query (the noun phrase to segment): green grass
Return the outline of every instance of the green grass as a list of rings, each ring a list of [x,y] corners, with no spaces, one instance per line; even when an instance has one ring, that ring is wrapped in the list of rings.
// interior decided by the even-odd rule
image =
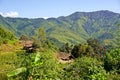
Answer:
[[[29,75],[33,75],[33,78],[36,79],[37,79],[37,76],[35,75],[39,74],[40,78],[40,79],[44,80],[42,79],[46,80],[53,79],[59,79],[61,71],[63,72],[63,68],[67,66],[67,64],[60,64],[55,57],[56,52],[52,50],[45,50],[41,52],[39,52],[40,56],[40,58],[39,56],[40,60],[44,63],[42,65],[38,66],[36,66],[32,67],[31,65],[33,62],[37,53],[27,54],[23,51],[14,52],[2,53],[0,55],[0,80],[5,80],[7,78],[6,74],[18,68],[23,67],[29,67],[28,71],[29,70],[30,71]],[[22,75],[21,74],[14,78],[9,78],[10,80],[14,80],[18,78],[19,79],[24,76],[26,75],[26,73]],[[27,63],[28,65],[25,64]],[[29,79],[29,76],[28,77]]]
[[[1,54],[0,55],[0,80],[5,80],[3,79],[7,77],[6,76],[7,72],[9,72],[15,69],[15,67],[14,63],[17,59],[17,55],[14,53],[3,53]]]

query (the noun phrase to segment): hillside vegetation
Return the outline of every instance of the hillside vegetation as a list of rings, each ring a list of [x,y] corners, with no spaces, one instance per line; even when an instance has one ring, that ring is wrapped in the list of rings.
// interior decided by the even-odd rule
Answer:
[[[45,19],[38,19],[16,18],[5,18],[1,16],[0,17],[0,80],[120,80],[120,41],[119,43],[120,37],[120,24],[118,24],[120,20],[120,15],[112,12],[106,11],[98,11],[96,12],[84,13],[80,13],[78,12],[66,17],[53,18]],[[64,53],[62,58],[60,53]],[[104,45],[100,42],[105,42],[105,44]],[[68,54],[68,57],[64,56]],[[39,24],[36,23],[38,22]]]
[[[96,11],[94,12],[77,12],[72,14],[68,16],[63,16],[56,18],[50,18],[46,19],[40,18],[35,19],[21,18],[5,18],[1,16],[0,17],[0,23],[4,25],[7,28],[15,33],[15,35],[20,36],[23,34],[25,34],[30,37],[34,35],[36,30],[41,27],[45,29],[47,33],[47,36],[48,38],[53,40],[56,44],[60,43],[62,44],[67,42],[76,44],[81,42],[85,42],[88,38],[93,37],[98,39],[104,42],[104,40],[111,44],[113,44],[113,40],[115,37],[115,33],[117,28],[117,24],[120,23],[120,14],[109,11]]]
[[[15,38],[14,34],[10,31],[6,29],[5,28],[4,26],[0,24],[0,46],[2,44],[6,44],[12,41],[15,41],[16,38]]]

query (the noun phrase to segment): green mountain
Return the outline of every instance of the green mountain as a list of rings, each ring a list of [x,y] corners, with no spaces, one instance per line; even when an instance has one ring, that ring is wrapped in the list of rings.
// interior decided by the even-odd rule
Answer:
[[[120,23],[120,14],[105,10],[101,10],[103,11],[87,12],[76,12],[68,16],[63,16],[56,18],[50,18],[46,19],[40,18],[33,19],[23,18],[11,18],[7,17],[7,18],[0,16],[0,24],[4,25],[7,28],[12,31],[18,36],[22,35],[20,34],[25,34],[29,36],[30,37],[35,34],[35,31],[39,28],[41,27],[45,29],[47,33],[47,37],[57,43],[67,43],[65,42],[72,43],[82,43],[86,41],[86,39],[90,38],[91,37],[97,38],[101,40],[106,40],[107,42],[114,39],[115,37],[116,32],[117,28],[117,24]]]

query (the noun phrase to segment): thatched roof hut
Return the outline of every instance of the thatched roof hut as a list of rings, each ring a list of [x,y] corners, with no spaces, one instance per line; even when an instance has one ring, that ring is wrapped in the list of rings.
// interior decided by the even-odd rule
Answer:
[[[27,51],[28,52],[34,52],[35,50],[34,46],[33,45],[34,42],[29,40],[27,41],[22,40],[21,42],[23,46],[23,49]]]
[[[68,61],[74,58],[71,54],[63,52],[61,52],[58,54],[58,58],[65,61]]]
[[[25,41],[24,46],[25,47],[32,47],[33,45],[33,41]]]

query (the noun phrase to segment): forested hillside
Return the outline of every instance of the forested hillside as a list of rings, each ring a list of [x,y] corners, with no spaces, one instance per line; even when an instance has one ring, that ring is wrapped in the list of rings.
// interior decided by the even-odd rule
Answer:
[[[116,35],[117,24],[120,23],[120,14],[109,11],[105,10],[107,11],[103,11],[87,12],[76,12],[68,16],[63,16],[56,18],[50,18],[46,19],[40,18],[35,19],[21,18],[7,18],[0,16],[0,23],[4,25],[5,27],[14,32],[17,36],[22,36],[20,35],[25,34],[30,37],[35,34],[35,31],[40,27],[44,28],[46,30],[48,38],[53,40],[56,44],[59,43],[65,43],[67,42],[76,44],[78,43],[85,42],[88,38],[93,37],[98,39],[104,42],[106,42],[110,44],[114,44],[113,41]]]

